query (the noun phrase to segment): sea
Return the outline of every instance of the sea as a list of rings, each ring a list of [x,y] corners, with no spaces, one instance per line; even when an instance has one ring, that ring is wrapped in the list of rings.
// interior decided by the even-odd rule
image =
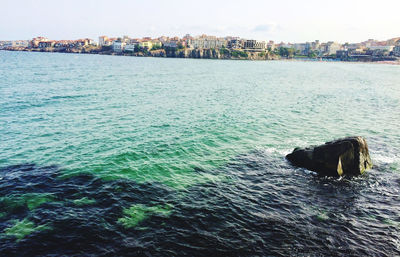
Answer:
[[[0,51],[0,256],[400,256],[400,66],[368,63],[282,61],[257,61],[157,58],[76,54],[14,52]],[[359,177],[327,178],[291,165],[284,157],[295,148],[319,144],[348,136],[362,136],[366,138],[374,167]]]

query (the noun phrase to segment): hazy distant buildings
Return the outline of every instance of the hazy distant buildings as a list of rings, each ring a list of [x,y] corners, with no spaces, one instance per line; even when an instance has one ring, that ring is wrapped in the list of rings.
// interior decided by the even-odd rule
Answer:
[[[119,54],[130,52],[130,55],[151,56],[168,56],[180,57],[195,56],[195,58],[203,58],[205,52],[211,58],[226,58],[240,56],[244,58],[248,57],[252,59],[257,58],[263,59],[280,58],[314,58],[369,61],[372,60],[399,60],[400,54],[400,37],[391,39],[384,41],[379,41],[371,39],[358,43],[349,43],[341,44],[331,41],[322,44],[318,39],[313,42],[295,43],[285,43],[283,42],[276,44],[272,41],[262,41],[231,36],[223,37],[204,35],[193,37],[188,34],[182,38],[162,36],[158,38],[144,37],[140,39],[133,39],[126,35],[118,38],[110,38],[107,36],[100,36],[97,43],[91,39],[87,38],[74,40],[50,40],[44,37],[36,37],[31,40],[0,41],[0,49],[12,50],[59,52],[92,53],[101,53],[112,54],[113,52]],[[197,49],[200,51],[180,51],[185,49]],[[213,49],[213,52],[200,50]]]
[[[369,49],[373,51],[377,50],[389,52],[393,51],[394,47],[393,45],[384,45],[386,46],[380,45],[376,45],[368,47]]]
[[[16,40],[12,41],[3,41],[2,46],[4,48],[24,48],[29,46],[29,41],[27,40]]]

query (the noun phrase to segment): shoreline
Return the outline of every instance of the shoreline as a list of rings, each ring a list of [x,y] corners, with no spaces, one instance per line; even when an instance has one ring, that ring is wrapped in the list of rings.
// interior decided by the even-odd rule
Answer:
[[[0,49],[0,51],[17,52],[49,53],[76,54],[103,55],[115,56],[138,57],[170,58],[179,59],[198,59],[221,60],[231,60],[254,61],[275,61],[308,62],[322,62],[327,63],[332,62],[355,63],[383,64],[390,65],[400,65],[400,58],[396,58],[396,60],[345,60],[330,58],[305,58],[295,57],[289,58],[287,57],[275,56],[271,58],[254,58],[254,54],[249,57],[220,57],[216,58],[203,56],[199,57],[173,56],[163,56],[149,53],[145,54],[141,52],[137,53],[119,53],[107,51],[64,51],[36,49]],[[203,50],[209,50],[208,48]]]

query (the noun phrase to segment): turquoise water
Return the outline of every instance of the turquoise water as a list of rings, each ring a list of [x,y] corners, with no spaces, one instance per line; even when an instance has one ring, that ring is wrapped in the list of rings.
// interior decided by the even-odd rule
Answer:
[[[399,192],[400,122],[400,66],[331,62],[262,61],[235,61],[149,58],[43,53],[8,52],[0,51],[0,166],[6,170],[14,165],[33,164],[37,167],[58,166],[57,179],[86,174],[105,183],[123,181],[140,185],[159,185],[172,194],[185,198],[195,188],[202,190],[216,183],[225,189],[238,182],[237,174],[225,172],[230,165],[245,166],[242,156],[255,155],[247,159],[268,159],[269,171],[284,177],[300,173],[311,181],[312,174],[290,167],[283,158],[295,147],[321,143],[337,138],[354,135],[364,136],[369,144],[372,158],[376,168],[368,173],[376,180],[398,181],[388,192]],[[392,221],[396,230],[389,236],[393,241],[389,248],[392,253],[399,250],[398,219],[400,212],[397,207],[392,213],[382,216]],[[143,207],[138,215],[147,216],[155,207],[164,210],[169,198],[146,208],[133,202],[119,209],[120,219],[132,205]],[[180,214],[180,209],[172,202],[163,218],[168,222],[168,215]],[[3,216],[5,227],[9,228],[11,217]],[[8,189],[2,193],[5,198],[16,194]],[[244,191],[252,187],[252,180],[244,183]],[[360,183],[367,183],[373,178],[363,177]],[[286,189],[272,187],[280,194]],[[47,228],[36,233],[49,233]],[[260,249],[268,249],[266,242]],[[211,201],[207,206],[213,211]],[[29,219],[32,212],[26,212]],[[22,216],[15,219],[23,221]]]

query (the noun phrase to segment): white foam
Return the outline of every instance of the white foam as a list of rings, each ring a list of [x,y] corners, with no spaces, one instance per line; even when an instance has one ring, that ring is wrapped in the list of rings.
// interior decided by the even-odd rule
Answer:
[[[388,164],[400,162],[398,161],[400,160],[399,156],[387,154],[379,153],[371,153],[371,158],[373,162],[375,161],[379,163],[384,163]]]
[[[260,149],[266,153],[270,154],[274,154],[283,155],[285,156],[290,153],[291,153],[293,149],[278,149],[273,147],[269,147],[267,148],[262,148]]]

